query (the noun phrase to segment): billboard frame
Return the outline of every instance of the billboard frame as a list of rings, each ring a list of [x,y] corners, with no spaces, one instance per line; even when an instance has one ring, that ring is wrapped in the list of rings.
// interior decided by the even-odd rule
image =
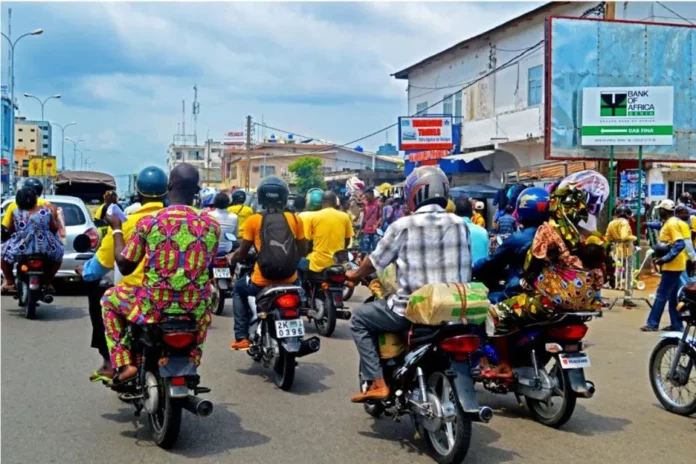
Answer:
[[[655,22],[632,20],[578,17],[559,15],[553,15],[546,18],[545,37],[546,41],[544,65],[544,94],[545,102],[544,115],[545,119],[544,136],[544,160],[567,161],[578,160],[578,157],[567,156],[551,157],[551,97],[552,55],[553,47],[551,30],[553,19],[560,19],[597,22],[607,23],[605,22],[617,23],[647,25],[688,28],[696,30],[696,25]],[[696,163],[696,159],[684,160],[666,160],[647,158],[645,162],[665,162]],[[582,159],[602,161],[609,161],[609,157],[583,157]]]

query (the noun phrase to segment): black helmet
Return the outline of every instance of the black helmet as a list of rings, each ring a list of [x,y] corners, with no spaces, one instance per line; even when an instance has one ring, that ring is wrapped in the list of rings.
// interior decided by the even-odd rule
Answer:
[[[622,205],[618,207],[617,207],[615,211],[616,214],[621,217],[628,217],[632,216],[632,211],[630,207],[626,205]]]
[[[235,205],[238,204],[243,204],[246,200],[246,193],[242,190],[238,189],[233,192],[231,198],[231,204]]]
[[[287,185],[280,177],[274,176],[270,176],[263,179],[259,185],[257,190],[258,200],[262,206],[285,206],[289,195],[289,190]]]
[[[22,188],[30,188],[35,191],[37,196],[41,196],[43,192],[43,186],[42,182],[38,179],[33,177],[30,177],[25,179],[22,185]]]
[[[150,166],[143,169],[138,175],[136,182],[136,191],[141,197],[148,198],[159,198],[164,196],[167,194],[168,182],[168,176],[160,167]]]

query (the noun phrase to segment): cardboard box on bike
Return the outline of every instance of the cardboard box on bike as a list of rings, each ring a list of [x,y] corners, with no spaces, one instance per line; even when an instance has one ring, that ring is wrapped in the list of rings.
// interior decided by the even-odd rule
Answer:
[[[459,320],[463,320],[469,324],[480,324],[484,323],[488,314],[490,303],[488,299],[488,289],[481,283],[441,283],[439,284],[429,284],[422,287],[411,295],[406,311],[405,317],[411,322],[416,324],[433,325]]]

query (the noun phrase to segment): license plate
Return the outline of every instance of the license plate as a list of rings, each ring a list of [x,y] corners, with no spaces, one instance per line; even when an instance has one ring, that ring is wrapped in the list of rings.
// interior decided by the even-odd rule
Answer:
[[[562,369],[568,369],[583,368],[592,367],[588,356],[584,353],[579,353],[575,354],[559,354]]]
[[[231,273],[229,268],[214,268],[213,270],[213,274],[214,278],[231,278]]]
[[[300,319],[293,319],[291,320],[285,320],[275,321],[277,338],[282,338],[303,336],[305,335],[303,321]]]

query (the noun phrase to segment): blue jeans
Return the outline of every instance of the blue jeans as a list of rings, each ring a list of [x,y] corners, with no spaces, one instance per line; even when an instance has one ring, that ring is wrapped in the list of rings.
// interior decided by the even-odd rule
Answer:
[[[376,233],[363,233],[361,237],[360,246],[360,252],[365,253],[372,253],[376,247],[378,236]]]
[[[257,295],[263,288],[253,284],[251,281],[247,282],[246,276],[240,279],[235,283],[233,296],[234,330],[235,340],[238,341],[249,338],[249,326],[251,315],[251,309],[248,302],[248,297]]]
[[[652,328],[658,328],[666,304],[669,303],[669,312],[671,325],[678,330],[682,330],[682,324],[678,319],[678,314],[676,310],[678,302],[678,293],[680,286],[682,271],[663,271],[659,285],[657,289],[657,293],[656,298],[649,315],[647,325]]]

